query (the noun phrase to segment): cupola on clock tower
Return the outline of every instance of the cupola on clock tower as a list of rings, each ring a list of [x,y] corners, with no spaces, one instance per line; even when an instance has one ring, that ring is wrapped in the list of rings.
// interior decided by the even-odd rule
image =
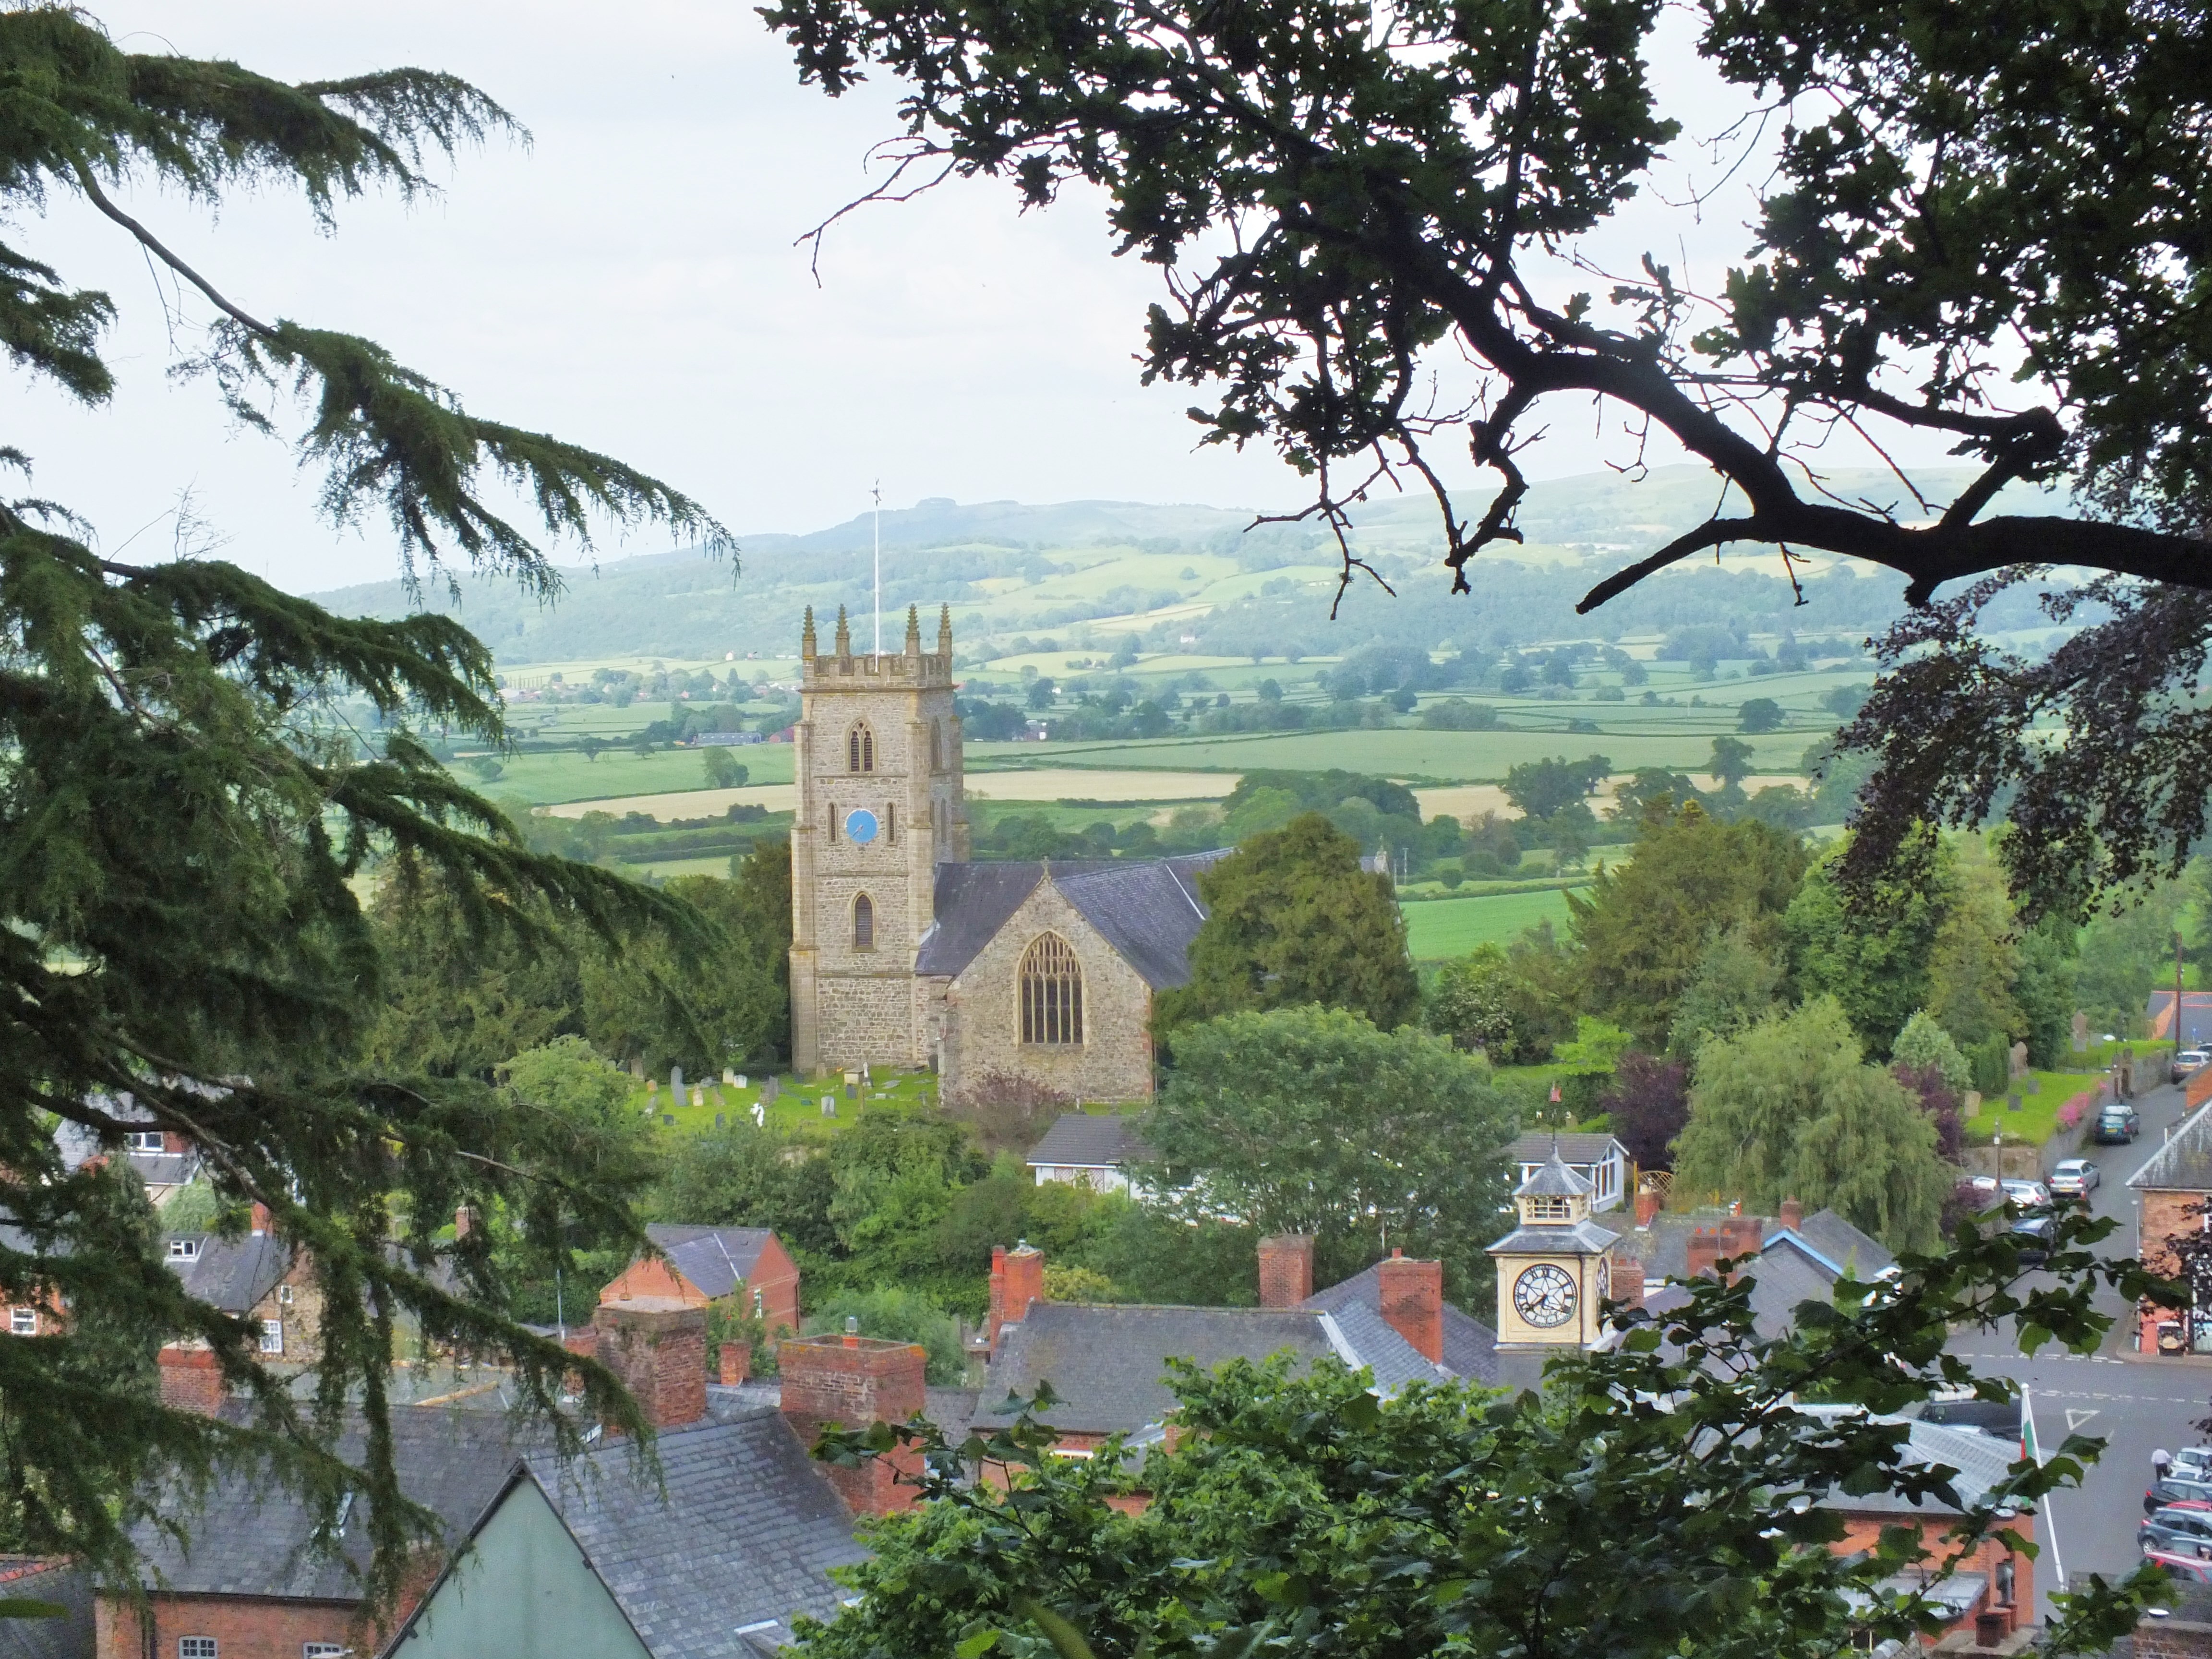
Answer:
[[[791,977],[793,1067],[800,1073],[866,1063],[911,1066],[931,1060],[931,1041],[915,970],[917,945],[933,921],[936,865],[969,857],[959,726],[953,702],[952,645],[949,607],[941,614],[935,653],[923,653],[918,612],[909,607],[902,654],[854,655],[845,610],[839,608],[832,653],[820,653],[811,607],[806,612],[801,645],[801,709],[793,760],[797,800],[792,837],[793,918]]]
[[[1533,1171],[1513,1194],[1520,1224],[1513,1231],[1488,1247],[1497,1269],[1498,1347],[1501,1350],[1591,1346],[1601,1333],[1601,1307],[1611,1293],[1611,1257],[1620,1237],[1591,1219],[1592,1184],[1562,1161],[1555,1146],[1550,1159]]]

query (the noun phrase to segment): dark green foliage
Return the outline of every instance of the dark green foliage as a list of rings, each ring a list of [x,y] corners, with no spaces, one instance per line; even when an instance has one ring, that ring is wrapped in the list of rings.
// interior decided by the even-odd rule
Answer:
[[[422,962],[448,939],[537,945],[561,930],[612,939],[647,921],[703,943],[688,909],[611,875],[534,854],[496,810],[453,781],[418,732],[498,750],[505,736],[489,652],[450,619],[346,620],[213,559],[137,568],[96,557],[52,503],[0,505],[0,1204],[19,1229],[0,1251],[0,1291],[69,1310],[68,1335],[8,1344],[0,1363],[13,1550],[76,1554],[104,1575],[127,1571],[125,1531],[161,1489],[189,1489],[222,1461],[253,1465],[331,1520],[344,1492],[362,1494],[373,1594],[392,1592],[426,1517],[394,1490],[381,1407],[402,1323],[443,1346],[510,1359],[521,1405],[547,1413],[578,1375],[585,1394],[562,1425],[637,1419],[612,1377],[511,1323],[514,1278],[489,1227],[450,1238],[457,1207],[502,1216],[541,1264],[562,1260],[569,1232],[627,1239],[637,1170],[605,1121],[544,1110],[483,1079],[485,1053],[422,1001],[400,1012],[424,1047],[375,1046],[396,977],[384,942]],[[461,561],[550,595],[559,583],[538,546],[484,503],[486,475],[527,495],[545,530],[588,541],[589,519],[662,526],[721,551],[727,538],[696,503],[611,459],[479,416],[367,341],[288,321],[265,325],[224,297],[109,198],[107,188],[215,209],[237,191],[296,186],[320,217],[366,187],[427,190],[422,159],[512,126],[496,104],[453,78],[411,69],[289,87],[230,64],[121,52],[85,14],[43,4],[0,11],[0,200],[12,225],[35,225],[49,193],[82,198],[220,314],[198,368],[247,427],[273,430],[269,398],[305,405],[295,454],[323,470],[321,507],[336,525],[386,520],[410,577]],[[322,1296],[322,1357],[306,1387],[282,1386],[260,1366],[255,1325],[189,1300],[156,1249],[145,1211],[110,1173],[61,1169],[52,1127],[66,1118],[119,1148],[121,1093],[198,1146],[222,1204],[265,1203],[283,1238],[309,1254]],[[111,305],[14,249],[0,250],[0,337],[15,364],[97,404],[113,384],[98,349]],[[206,1341],[246,1410],[238,1425],[161,1410],[148,1384],[147,1350],[183,1338]],[[514,1039],[547,1034],[507,960],[447,983]],[[368,1410],[366,1467],[347,1470],[325,1449],[349,1401]],[[371,871],[395,893],[389,927],[371,923],[355,888]],[[367,702],[380,737],[371,750],[331,709]],[[452,914],[414,926],[403,913],[433,890]]]
[[[1802,1305],[1792,1329],[1771,1340],[1753,1327],[1747,1277],[1731,1287],[1696,1280],[1683,1308],[1659,1321],[1636,1310],[1617,1349],[1555,1360],[1550,1389],[1508,1396],[1417,1385],[1381,1401],[1365,1377],[1323,1361],[1305,1376],[1237,1360],[1211,1375],[1178,1367],[1179,1443],[1137,1458],[1112,1445],[1084,1460],[1053,1455],[1054,1435],[1025,1415],[1012,1430],[950,1445],[923,1426],[827,1436],[817,1455],[846,1465],[907,1440],[925,1447],[929,1501],[878,1525],[852,1581],[859,1598],[830,1624],[800,1626],[805,1659],[1000,1654],[1009,1659],[1182,1659],[1261,1653],[1607,1655],[1612,1659],[1824,1659],[1858,1643],[1933,1637],[1949,1618],[1919,1595],[1893,1599],[1880,1588],[1915,1565],[1917,1530],[1901,1527],[1847,1554],[1837,1510],[1796,1500],[1837,1492],[1954,1504],[1948,1469],[1907,1459],[1903,1413],[1942,1391],[2011,1398],[2010,1382],[1977,1379],[1948,1343],[1954,1329],[2018,1328],[2032,1351],[2055,1338],[2076,1352],[2093,1352],[2110,1322],[2091,1302],[2100,1283],[2133,1297],[2150,1283],[2136,1265],[2104,1263],[2087,1248],[2114,1226],[2071,1212],[2058,1220],[2054,1280],[2027,1276],[2002,1221],[1965,1222],[1956,1255],[1909,1258],[1889,1293]],[[2071,1437],[2042,1468],[2025,1463],[1966,1513],[1962,1553],[2002,1533],[2045,1492],[2077,1484],[2100,1443]],[[2100,1651],[2165,1582],[2148,1567],[2116,1586],[2101,1580],[2069,1601],[2048,1638],[2055,1651]],[[970,1475],[981,1459],[1004,1472],[1013,1495]],[[1109,1501],[1134,1489],[1151,1501],[1119,1510]],[[1808,1397],[1863,1411],[1814,1411]]]
[[[1199,876],[1200,891],[1210,911],[1190,949],[1191,981],[1155,998],[1153,1020],[1156,1033],[1224,1012],[1317,1004],[1356,1011],[1387,1030],[1412,1018],[1418,1009],[1419,987],[1407,950],[1405,929],[1388,876],[1360,868],[1360,846],[1311,812],[1277,831],[1256,836]]]
[[[1562,757],[1522,763],[1510,769],[1504,787],[1507,798],[1529,818],[1548,821],[1564,808],[1580,804],[1600,787],[1613,768],[1609,758],[1593,754],[1580,762],[1570,763]]]
[[[1748,733],[1760,733],[1778,730],[1784,722],[1784,712],[1774,699],[1760,697],[1747,700],[1738,708],[1740,730]]]
[[[1780,917],[1796,890],[1807,858],[1796,839],[1755,821],[1723,823],[1693,804],[1672,811],[1647,811],[1632,861],[1598,874],[1588,897],[1569,894],[1573,934],[1583,956],[1590,1010],[1633,1031],[1650,1049],[1664,1048],[1674,1022],[1676,1002],[1693,978],[1714,935],[1740,931],[1754,949],[1775,951]]]
[[[1316,1237],[1316,1283],[1334,1284],[1396,1248],[1443,1260],[1450,1293],[1469,1305],[1481,1305],[1492,1274],[1482,1249],[1496,1235],[1499,1209],[1509,1190],[1504,1152],[1516,1128],[1510,1104],[1489,1085],[1486,1068],[1436,1038],[1413,1031],[1382,1032],[1352,1012],[1309,1007],[1230,1015],[1177,1031],[1175,1066],[1146,1127],[1161,1164],[1149,1178],[1193,1221],[1224,1212],[1239,1217],[1263,1234],[1302,1233]]]
[[[1875,1054],[1886,1054],[1908,1018],[1930,1001],[1929,969],[1954,883],[1955,854],[1940,837],[1923,830],[1898,863],[1899,875],[1867,894],[1856,913],[1849,912],[1833,876],[1838,854],[1832,854],[1811,866],[1784,920],[1793,977],[1801,994],[1832,994],[1842,1005],[1863,1041]]]

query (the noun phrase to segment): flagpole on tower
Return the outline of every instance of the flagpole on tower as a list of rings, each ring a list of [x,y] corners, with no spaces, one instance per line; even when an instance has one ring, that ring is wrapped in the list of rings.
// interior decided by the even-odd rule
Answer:
[[[872,491],[874,505],[874,652],[878,658],[882,655],[881,635],[880,483],[879,478]]]

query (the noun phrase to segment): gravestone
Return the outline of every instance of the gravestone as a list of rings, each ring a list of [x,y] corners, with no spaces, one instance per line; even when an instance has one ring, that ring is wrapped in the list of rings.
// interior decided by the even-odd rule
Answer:
[[[2022,1078],[2022,1091],[2027,1094],[2039,1094],[2040,1091],[2040,1079],[2032,1073]]]
[[[2009,1056],[2009,1076],[2015,1080],[2024,1077],[2028,1073],[2027,1057],[2027,1046],[2025,1042],[2016,1042],[2011,1047]]]
[[[773,1104],[780,1097],[780,1079],[772,1075],[765,1079],[761,1090],[760,1099],[763,1104]]]
[[[644,1077],[644,1068],[641,1056],[633,1055],[629,1062],[629,1069],[634,1079],[642,1080]]]
[[[726,1127],[725,1114],[718,1112],[714,1117],[714,1127],[719,1130]]]
[[[684,1081],[683,1069],[680,1065],[672,1066],[670,1087],[672,1097],[680,1103],[684,1098]]]
[[[676,1121],[675,1118],[672,1115],[662,1114],[661,1120],[664,1126],[673,1127]]]
[[[845,1085],[844,1092],[846,1099],[856,1099],[858,1096],[858,1085],[849,1082]]]
[[[646,1087],[649,1100],[656,1097],[659,1087],[658,1080],[654,1079],[647,1079]]]
[[[726,1086],[742,1086],[742,1079],[731,1069],[726,1067],[722,1073],[721,1082]]]
[[[692,1091],[692,1104],[696,1107],[703,1107],[706,1103],[706,1091],[702,1085],[694,1085]]]
[[[739,1073],[735,1075],[733,1079],[726,1077],[726,1082],[737,1088],[743,1089],[748,1086],[748,1079],[746,1074]]]
[[[2086,1053],[2088,1047],[2088,1019],[2085,1012],[2077,1011],[2073,1014],[2071,1021],[2072,1045],[2073,1051],[2077,1054]]]
[[[2015,1113],[2024,1110],[2021,1096],[2016,1092],[2007,1096],[2007,1111]]]
[[[821,1115],[825,1118],[833,1118],[836,1116],[836,1107],[835,1097],[831,1095],[823,1095],[821,1099]]]
[[[1978,1115],[1982,1104],[1982,1097],[1979,1091],[1969,1090],[1965,1095],[1963,1109],[1966,1116],[1971,1118]]]

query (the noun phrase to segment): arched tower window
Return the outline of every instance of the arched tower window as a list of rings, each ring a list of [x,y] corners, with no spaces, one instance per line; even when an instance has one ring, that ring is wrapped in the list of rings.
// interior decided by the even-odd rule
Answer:
[[[943,770],[941,723],[933,720],[930,728],[930,747],[929,751],[931,769],[933,773]]]
[[[1033,942],[1022,959],[1018,976],[1021,1042],[1026,1044],[1079,1045],[1083,1042],[1083,986],[1080,968],[1072,947],[1058,934],[1047,933]]]
[[[852,909],[854,948],[857,951],[872,951],[874,947],[874,931],[872,903],[869,896],[863,893],[855,898]]]
[[[854,773],[872,773],[875,769],[875,751],[872,730],[864,723],[855,723],[848,733],[848,771]]]

